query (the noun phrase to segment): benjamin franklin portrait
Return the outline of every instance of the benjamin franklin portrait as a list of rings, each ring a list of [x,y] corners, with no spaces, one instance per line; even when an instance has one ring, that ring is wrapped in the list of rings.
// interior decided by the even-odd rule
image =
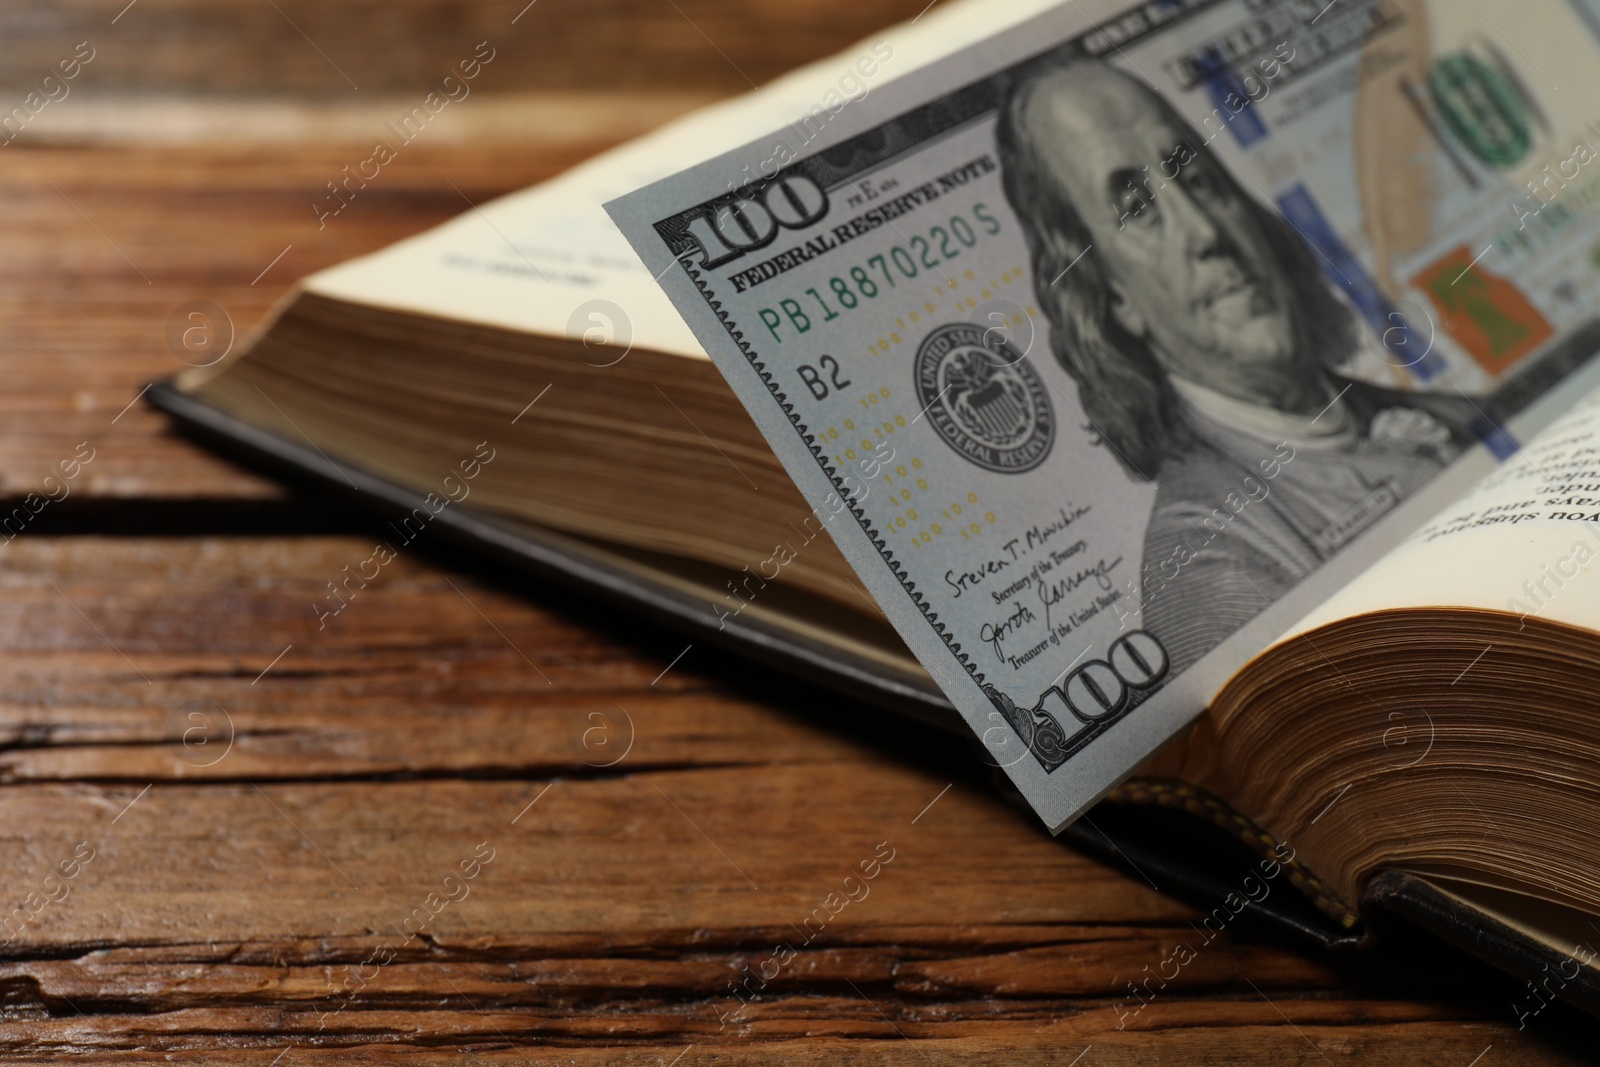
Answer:
[[[1243,188],[1215,158],[1202,135],[1144,81],[1095,60],[1044,58],[1017,75],[1000,113],[997,135],[1006,196],[1025,229],[1038,305],[1049,321],[1052,355],[1076,382],[1087,427],[1130,477],[1156,487],[1141,564],[1143,627],[1166,646],[1174,674],[1194,662],[1423,486],[1470,443],[1471,404],[1461,398],[1403,393],[1341,376],[1338,369],[1360,349],[1359,323],[1292,226]]]

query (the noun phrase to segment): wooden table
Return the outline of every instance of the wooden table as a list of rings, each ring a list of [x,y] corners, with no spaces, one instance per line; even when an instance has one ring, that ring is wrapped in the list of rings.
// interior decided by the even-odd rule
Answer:
[[[1179,981],[1140,1011],[1127,987],[1190,935],[1188,907],[1049,838],[1001,800],[959,746],[583,602],[434,549],[412,550],[320,631],[309,607],[345,564],[366,557],[375,527],[330,501],[291,495],[172,436],[136,398],[145,382],[177,371],[168,320],[192,299],[224,307],[239,335],[258,325],[297,275],[380,246],[868,31],[919,2],[871,12],[836,1],[752,9],[703,2],[26,5],[0,13],[5,76],[20,85],[80,39],[94,39],[98,71],[0,154],[0,513],[29,505],[47,474],[86,442],[94,458],[0,549],[0,1052],[17,1061],[695,1064],[1582,1063],[1588,1022],[1554,1007],[1519,1033],[1509,1007],[1516,990],[1464,961],[1394,952],[1340,959],[1244,931],[1206,948]],[[467,42],[496,34],[502,79],[319,230],[308,203],[365,146],[386,108],[401,110]],[[614,77],[572,60],[574,47],[610,55]]]

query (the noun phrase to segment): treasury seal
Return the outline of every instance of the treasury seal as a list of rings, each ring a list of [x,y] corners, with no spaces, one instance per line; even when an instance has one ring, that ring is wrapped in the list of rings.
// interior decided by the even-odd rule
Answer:
[[[1037,467],[1048,455],[1054,439],[1055,419],[1046,388],[1030,364],[1009,342],[976,324],[963,322],[939,326],[924,339],[917,352],[914,368],[917,393],[930,422],[950,448],[981,468],[1001,473],[1020,473]]]

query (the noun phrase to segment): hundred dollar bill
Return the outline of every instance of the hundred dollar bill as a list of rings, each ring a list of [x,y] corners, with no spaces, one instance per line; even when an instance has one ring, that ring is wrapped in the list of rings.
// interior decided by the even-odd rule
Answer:
[[[608,210],[711,356],[891,622],[1042,818],[1058,829],[1185,727],[1247,659],[1463,490],[1592,381],[1600,338],[1600,96],[1587,86],[1600,54],[1593,3],[1557,0],[1533,8],[1508,0],[1160,0],[1129,7],[1078,0],[878,88],[862,100],[818,107],[778,133],[609,203]]]

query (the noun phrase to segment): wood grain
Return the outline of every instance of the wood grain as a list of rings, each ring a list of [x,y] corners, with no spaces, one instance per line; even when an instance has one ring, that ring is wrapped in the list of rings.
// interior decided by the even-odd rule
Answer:
[[[449,1062],[516,1051],[523,1062],[668,1061],[687,1045],[720,1062],[962,1062],[982,1056],[1058,1064],[1091,1045],[1096,1062],[1315,1062],[1338,1055],[1373,1063],[1468,1062],[1491,1043],[1502,1062],[1569,1062],[1560,1009],[1521,1034],[1486,972],[1421,956],[1329,956],[1246,936],[1218,938],[1144,1007],[1127,989],[1183,942],[1197,942],[1192,909],[1049,839],[931,734],[872,719],[831,697],[739,668],[698,647],[662,673],[682,645],[548,591],[532,590],[545,607],[410,551],[319,631],[308,605],[330,573],[371,549],[365,538],[54,538],[20,536],[0,555],[0,855],[0,938],[0,1050],[22,1057],[92,1049],[216,1055],[222,1063],[319,1057]],[[797,953],[745,1004],[733,984],[773,960],[780,944]],[[854,902],[840,904],[847,873],[891,851]],[[470,880],[444,880],[489,853]],[[73,854],[93,856],[61,879]]]
[[[843,1065],[1140,1064],[1558,1064],[1587,1062],[1590,1024],[1555,1006],[1518,1031],[1509,982],[1462,958],[1406,946],[1344,957],[1309,951],[1242,924],[1209,944],[1147,1004],[1129,988],[1196,935],[1191,907],[1052,840],[995,793],[963,747],[544,587],[487,571],[419,542],[322,626],[311,608],[383,532],[347,509],[285,492],[169,435],[160,417],[131,401],[146,381],[178,371],[167,322],[185,300],[215,300],[246,335],[299,275],[378,247],[541,178],[696,105],[828,52],[923,4],[539,0],[274,0],[56,0],[0,7],[0,87],[23,93],[79,39],[98,49],[69,98],[48,108],[4,151],[0,307],[10,375],[0,401],[0,502],[6,515],[84,440],[96,451],[71,490],[0,548],[0,1052],[8,1062],[279,1064]],[[403,155],[331,225],[319,230],[309,203],[369,143],[373,128],[483,38],[500,50],[478,93]],[[765,966],[772,979],[747,999],[733,989]]]
[[[759,85],[805,61],[842,49],[881,27],[916,16],[928,0],[891,0],[870,5],[827,0],[792,3],[785,0],[586,0],[476,0],[276,0],[272,4],[211,0],[54,0],[0,6],[0,83],[23,93],[86,39],[96,55],[79,76],[79,92],[99,89],[325,93],[349,96],[386,90],[425,91],[484,40],[502,54],[486,76],[494,90],[690,86],[733,92]]]
[[[182,371],[186,365],[169,336],[169,324],[189,325],[180,309],[190,301],[212,301],[226,313],[237,344],[255,330],[297,277],[386,245],[454,216],[483,201],[539,181],[697,102],[687,96],[649,102],[609,93],[587,104],[591,112],[613,116],[588,137],[558,123],[545,137],[523,137],[514,125],[502,136],[410,145],[348,208],[321,228],[310,205],[325,194],[324,185],[371,146],[359,126],[303,112],[301,127],[326,133],[285,146],[184,144],[8,148],[0,188],[10,213],[0,258],[0,327],[7,339],[8,386],[0,396],[0,500],[41,491],[41,480],[84,441],[97,451],[71,488],[80,498],[257,499],[279,497],[279,489],[171,436],[166,418],[133,400],[147,382]],[[541,112],[549,102],[525,99],[508,110]],[[217,343],[229,332],[217,321]]]

